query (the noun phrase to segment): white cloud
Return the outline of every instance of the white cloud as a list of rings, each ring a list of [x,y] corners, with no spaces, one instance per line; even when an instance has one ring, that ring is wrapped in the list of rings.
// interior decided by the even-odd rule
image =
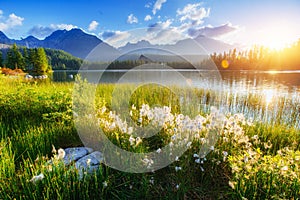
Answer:
[[[177,15],[180,16],[180,20],[181,22],[188,21],[192,21],[190,22],[194,25],[198,25],[203,23],[203,19],[209,17],[210,12],[210,8],[207,9],[203,7],[200,6],[203,4],[199,3],[195,3],[197,4],[188,4],[182,9],[178,9],[177,11]]]
[[[24,18],[18,16],[13,13],[9,15],[8,18],[2,17],[1,15],[0,21],[1,19],[0,24],[0,30],[2,31],[6,31],[13,28],[17,26],[22,26],[23,24]],[[0,15],[4,14],[3,13],[2,9],[1,11],[0,9]]]
[[[89,31],[93,31],[96,30],[99,24],[98,22],[94,20],[95,21],[92,21],[89,25],[88,29]]]
[[[13,13],[11,15],[10,13],[8,20],[7,19],[7,24],[9,24],[11,26],[21,26],[24,19],[24,18],[17,16]]]
[[[130,14],[127,19],[127,23],[131,24],[135,23],[139,23],[138,22],[137,16],[136,18],[133,14]]]
[[[191,28],[188,30],[188,34],[193,37],[198,37],[196,36],[201,35],[213,38],[218,38],[220,37],[236,31],[240,29],[239,28],[229,23],[215,27],[209,26],[198,28]]]
[[[52,24],[48,26],[40,26],[40,25],[32,27],[28,32],[28,34],[29,34],[41,39],[45,37],[50,35],[53,32],[57,30],[70,30],[74,28],[78,28],[77,26],[70,24]]]
[[[163,3],[167,2],[167,0],[157,0],[154,5],[152,11],[153,15],[155,15],[157,11],[161,9]]]
[[[69,31],[70,30],[75,28],[79,28],[77,26],[70,24],[51,24],[50,27],[51,28],[54,30],[64,30],[64,29]]]
[[[123,46],[127,43],[129,38],[132,35],[129,32],[125,31],[107,31],[99,34],[102,39],[109,44],[117,48],[121,46]]]
[[[150,8],[152,5],[151,1],[150,3],[149,1],[146,5],[145,3],[145,8]]]
[[[160,22],[162,21],[149,25],[149,26],[147,30],[148,32],[159,31],[163,30],[164,29],[168,29],[171,25],[173,20],[169,19],[163,22]]]
[[[149,15],[146,15],[144,19],[144,21],[148,21],[152,19],[153,18]]]
[[[153,44],[160,44],[158,45],[165,44],[173,44],[180,40],[187,38],[182,34],[175,29],[177,28],[167,28],[169,29],[164,29],[159,31],[154,34],[148,34],[146,40],[150,41]]]

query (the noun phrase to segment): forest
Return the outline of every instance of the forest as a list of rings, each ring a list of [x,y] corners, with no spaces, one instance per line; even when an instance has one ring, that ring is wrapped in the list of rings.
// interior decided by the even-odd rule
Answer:
[[[73,56],[72,55],[61,50],[47,49],[41,47],[39,48],[33,48],[19,47],[15,44],[9,49],[0,49],[0,67],[2,68],[17,69],[38,74],[42,74],[47,72],[51,70],[68,70],[66,69],[78,70],[82,64],[82,60]]]
[[[226,69],[233,70],[300,70],[300,39],[299,41],[290,46],[280,50],[272,50],[268,48],[261,46],[255,46],[249,50],[237,51],[237,49],[234,49],[228,52],[224,52],[223,54],[219,54],[215,53],[211,55],[211,58],[220,70],[228,70]]]

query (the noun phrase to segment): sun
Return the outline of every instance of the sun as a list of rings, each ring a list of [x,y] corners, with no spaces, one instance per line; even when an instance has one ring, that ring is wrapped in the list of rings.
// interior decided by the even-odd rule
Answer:
[[[274,24],[267,26],[263,29],[260,32],[260,40],[262,45],[272,50],[281,50],[287,47],[295,41],[295,37],[292,32],[294,32],[290,29],[292,29],[289,25],[284,23],[279,23],[281,24]]]

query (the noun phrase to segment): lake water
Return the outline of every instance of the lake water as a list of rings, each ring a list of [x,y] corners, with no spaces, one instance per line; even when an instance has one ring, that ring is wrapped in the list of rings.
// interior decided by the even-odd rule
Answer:
[[[228,90],[235,90],[240,93],[257,92],[268,89],[273,89],[280,90],[284,94],[299,92],[300,90],[300,71],[236,71],[224,71],[220,72],[216,71],[198,71],[196,72],[192,70],[175,70],[179,73],[187,80],[192,81],[193,85],[197,87],[204,87],[209,85],[209,88],[216,88]],[[80,71],[81,75],[87,76],[94,80],[98,80],[101,75],[100,83],[118,83],[123,76],[128,73],[128,70],[108,70],[104,71],[96,70],[90,70],[88,71]],[[58,71],[54,71],[52,78],[54,82],[59,82],[74,81],[76,75],[79,71],[66,70],[60,70]],[[169,70],[148,70],[140,74],[137,70],[131,75],[142,76],[146,76],[158,78],[164,78],[168,77]]]
[[[203,106],[201,109],[209,110],[211,105],[216,102],[218,108],[223,107],[225,112],[238,113],[243,113],[246,117],[261,121],[285,123],[290,124],[300,129],[300,71],[210,71],[176,70],[175,72],[171,70],[130,70],[120,70],[116,71],[112,70],[101,71],[97,70],[90,70],[88,71],[80,71],[80,76],[88,78],[91,82],[108,83],[126,83],[130,82],[147,83],[152,82],[164,85],[168,84],[183,86],[190,86],[212,90],[217,92],[218,97],[207,102],[207,96],[199,100],[199,105]],[[55,71],[52,77],[53,81],[57,82],[74,81],[77,71]],[[252,103],[248,101],[254,96],[258,96],[259,106],[254,105],[256,100]]]

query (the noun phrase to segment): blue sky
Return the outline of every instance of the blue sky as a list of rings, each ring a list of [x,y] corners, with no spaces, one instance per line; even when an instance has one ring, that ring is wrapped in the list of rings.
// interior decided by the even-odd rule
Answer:
[[[278,0],[274,1],[268,0],[237,1],[229,0],[208,0],[204,1],[188,0],[108,0],[110,1],[91,0],[87,1],[79,0],[68,1],[56,0],[47,1],[0,0],[0,30],[10,37],[17,39],[31,35],[41,38],[45,37],[55,30],[60,29],[70,29],[75,27],[80,28],[86,32],[96,35],[100,38],[115,46],[123,46],[127,41],[135,42],[142,39],[150,40],[154,43],[165,43],[174,42],[180,39],[188,37],[195,37],[199,34],[221,40],[228,43],[243,45],[262,44],[274,48],[278,48],[300,38],[300,26],[299,22],[300,16],[300,1],[296,0]],[[141,32],[139,36],[132,37],[134,30],[138,28],[144,28],[149,33],[150,28],[159,28],[160,32],[154,36],[152,32],[148,36]]]

